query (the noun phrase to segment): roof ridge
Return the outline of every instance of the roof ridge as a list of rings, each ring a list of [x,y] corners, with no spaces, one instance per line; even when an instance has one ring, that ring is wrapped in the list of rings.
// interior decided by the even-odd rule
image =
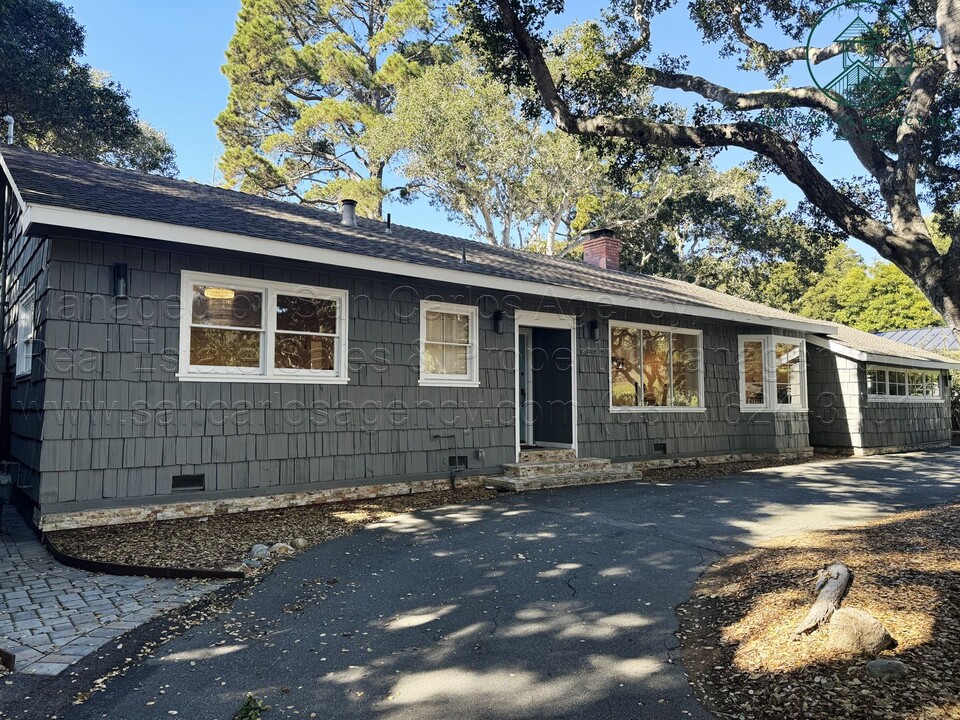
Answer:
[[[318,207],[253,194],[196,181],[168,177],[128,168],[122,168],[98,162],[57,153],[16,146],[0,147],[0,155],[10,150],[20,151],[46,157],[52,157],[65,162],[82,163],[106,172],[123,173],[147,180],[187,186],[194,190],[201,189],[205,192],[233,200],[258,202],[301,213],[318,215],[318,220],[335,222],[338,214]],[[529,260],[567,266],[577,265],[591,272],[625,278],[640,277],[660,282],[681,284],[696,287],[700,290],[725,296],[744,302],[767,307],[753,301],[679,279],[628,270],[601,268],[563,257],[553,256],[513,247],[506,247],[469,238],[392,222],[392,228],[425,234],[449,242],[463,243],[469,248],[469,243],[478,243],[487,250]],[[386,226],[384,221],[357,217],[357,228],[373,231],[377,226]]]
[[[384,222],[360,217],[356,226],[342,226],[339,214],[322,208],[242,192],[205,183],[162,176],[26,148],[0,149],[14,167],[9,170],[15,179],[23,173],[33,202],[113,216],[136,218],[185,227],[216,229],[241,235],[307,245],[323,245],[362,256],[375,257],[384,254],[402,262],[439,267],[452,263],[462,247],[476,259],[461,269],[490,276],[526,280],[543,285],[588,290],[667,303],[684,314],[698,315],[698,309],[710,309],[753,316],[760,324],[782,321],[829,327],[835,323],[824,323],[744,298],[677,279],[643,273],[601,268],[567,258],[543,255],[516,248],[483,243],[463,237],[396,223],[393,234],[386,234]]]

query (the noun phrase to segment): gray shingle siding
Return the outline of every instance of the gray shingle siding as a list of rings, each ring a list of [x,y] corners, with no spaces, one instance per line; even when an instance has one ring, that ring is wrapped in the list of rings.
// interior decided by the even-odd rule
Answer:
[[[808,344],[810,416],[810,440],[812,445],[822,447],[865,449],[911,447],[950,442],[950,399],[945,390],[943,402],[869,402],[867,394],[866,363],[836,355],[828,350]],[[943,388],[948,379],[947,371],[939,371]]]
[[[42,470],[43,410],[46,398],[52,393],[44,378],[41,363],[34,361],[30,374],[16,377],[17,305],[24,292],[33,285],[36,291],[34,317],[37,327],[34,344],[35,353],[41,353],[47,334],[48,262],[50,243],[39,238],[22,235],[15,235],[10,238],[8,265],[7,309],[5,327],[6,367],[11,376],[10,401],[10,456],[19,463],[14,469],[16,485],[34,502],[40,501],[40,478]]]
[[[49,341],[43,355],[47,392],[37,470],[43,475],[40,499],[46,512],[162,500],[236,496],[446,474],[450,455],[467,455],[470,472],[498,472],[501,464],[515,460],[513,329],[509,315],[502,335],[493,331],[493,310],[517,306],[578,316],[578,437],[580,456],[636,458],[653,457],[653,442],[667,442],[667,455],[695,455],[799,449],[809,445],[805,413],[740,415],[738,404],[737,334],[766,331],[761,328],[662,316],[643,311],[602,308],[578,302],[509,297],[497,293],[318,268],[293,263],[259,264],[240,256],[187,254],[160,247],[58,238],[53,241],[44,329]],[[179,335],[179,288],[181,269],[349,290],[350,385],[182,382],[176,378]],[[706,411],[702,413],[610,413],[606,317],[638,322],[700,328],[704,333]],[[419,300],[424,297],[480,306],[480,388],[418,387]],[[173,475],[199,473],[207,476],[204,493],[170,495]],[[111,266],[119,261],[129,266],[129,299],[114,299],[111,294]],[[589,340],[586,320],[601,319],[600,341]],[[476,460],[476,449],[485,449],[485,460]]]

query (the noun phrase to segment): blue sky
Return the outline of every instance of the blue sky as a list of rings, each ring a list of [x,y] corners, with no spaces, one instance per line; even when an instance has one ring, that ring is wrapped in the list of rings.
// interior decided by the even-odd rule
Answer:
[[[221,150],[213,121],[225,105],[229,87],[220,70],[228,42],[232,35],[240,0],[166,0],[159,2],[120,0],[64,0],[87,31],[85,62],[110,73],[131,95],[133,105],[148,122],[166,132],[176,151],[181,177],[208,183],[214,182],[216,162]],[[729,61],[719,60],[717,47],[703,46],[682,5],[655,20],[652,30],[656,52],[688,52],[691,71],[739,90],[758,89],[768,85],[762,77],[737,70]],[[398,223],[461,235],[468,231],[447,219],[444,213],[422,200],[409,204],[393,204],[386,208]],[[848,175],[860,170],[845,144],[824,139],[816,149],[827,160],[823,170],[828,177]],[[599,6],[591,2],[568,2],[568,11],[552,23],[555,28],[580,19],[595,17]],[[803,196],[792,184],[780,177],[767,178],[775,194],[794,204]],[[726,151],[719,162],[724,166],[739,163],[750,156],[744,151]],[[673,100],[693,102],[694,97],[680,92],[669,95]],[[804,74],[796,79],[799,83],[810,84]]]

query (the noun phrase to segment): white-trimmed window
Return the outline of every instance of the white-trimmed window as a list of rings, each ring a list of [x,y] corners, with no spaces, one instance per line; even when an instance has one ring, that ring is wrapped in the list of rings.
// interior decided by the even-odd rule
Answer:
[[[796,338],[769,335],[739,336],[740,401],[742,409],[756,411],[794,411],[806,409],[806,362],[804,341]]]
[[[929,371],[895,367],[867,365],[867,374],[868,399],[872,401],[899,402],[942,402],[941,374],[938,370]]]
[[[420,385],[467,386],[478,386],[478,309],[473,306],[424,301],[421,305],[420,358]]]
[[[186,380],[271,381],[347,383],[347,291],[224,276],[185,272],[182,276],[181,349],[179,378]]]
[[[702,391],[703,385],[702,332],[695,330],[621,322],[610,322],[610,386],[611,410],[615,412],[632,411],[699,411],[703,409]]]
[[[32,371],[33,345],[35,334],[35,311],[36,289],[32,284],[21,296],[17,304],[17,330],[16,353],[16,376],[28,375]]]

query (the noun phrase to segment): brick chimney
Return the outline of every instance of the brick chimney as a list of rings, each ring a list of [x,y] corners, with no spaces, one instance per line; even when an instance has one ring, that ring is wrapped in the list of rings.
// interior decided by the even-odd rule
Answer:
[[[584,253],[583,261],[587,264],[605,269],[620,270],[620,255],[622,242],[610,228],[599,228],[588,232],[582,244]]]

